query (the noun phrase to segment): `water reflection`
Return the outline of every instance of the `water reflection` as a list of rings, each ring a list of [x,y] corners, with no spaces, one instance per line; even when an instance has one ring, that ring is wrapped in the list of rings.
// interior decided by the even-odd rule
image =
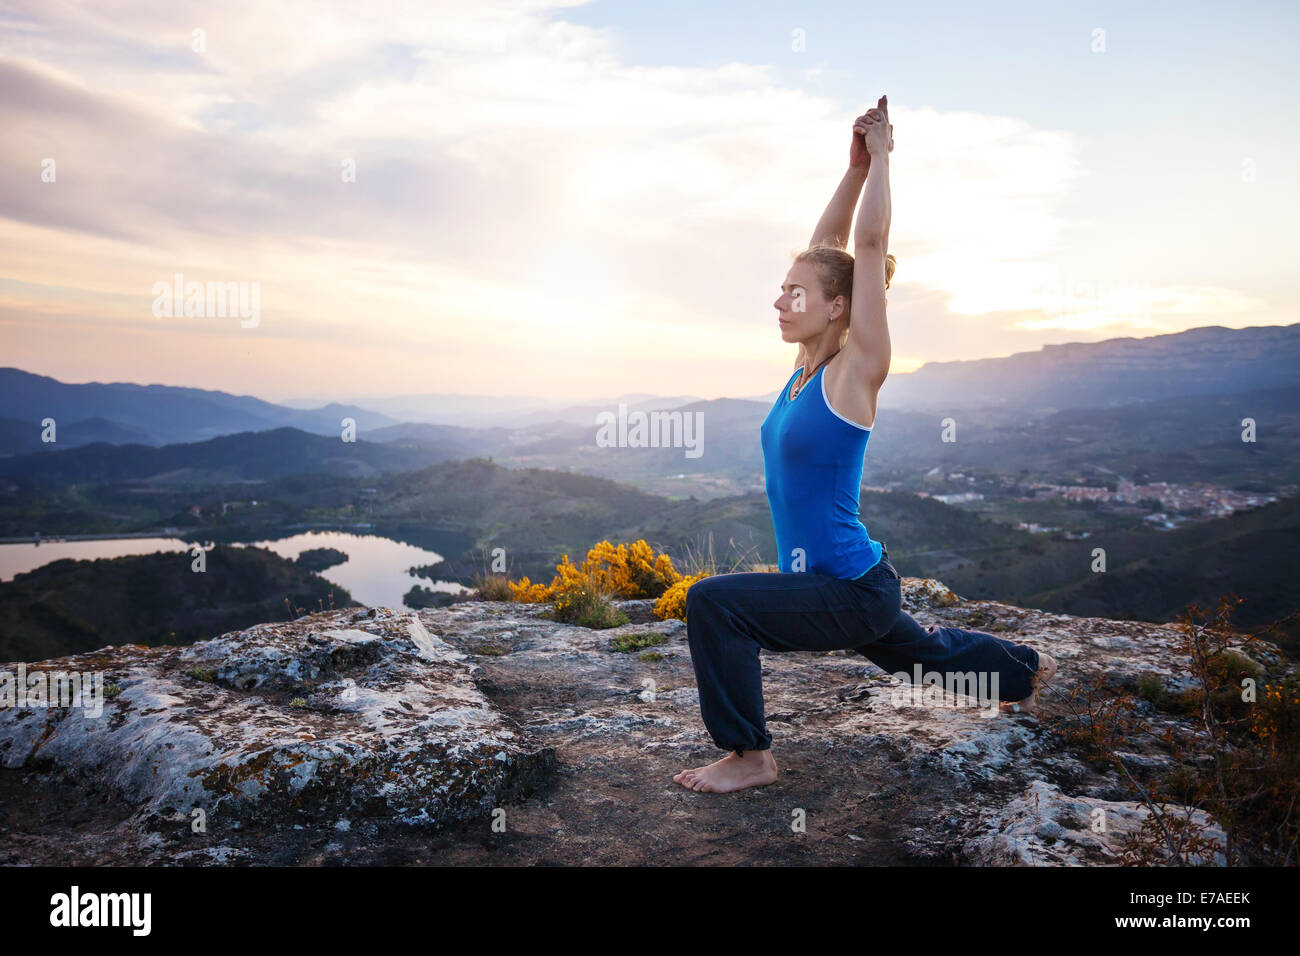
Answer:
[[[418,578],[408,572],[409,567],[437,563],[443,557],[436,552],[377,535],[330,531],[311,531],[277,539],[231,542],[238,546],[257,545],[289,559],[296,559],[303,551],[315,548],[335,548],[349,556],[345,562],[318,572],[322,577],[348,590],[354,599],[369,606],[403,607],[402,596],[417,583],[431,590],[454,593],[464,589],[459,583]],[[63,558],[80,559],[110,558],[159,552],[185,552],[192,546],[177,538],[141,537],[85,540],[42,540],[39,545],[33,542],[0,544],[0,580],[9,581],[13,577]]]
[[[443,559],[441,554],[377,535],[360,535],[342,532],[308,532],[286,538],[252,542],[287,558],[294,559],[305,550],[316,548],[334,548],[347,554],[349,560],[318,572],[322,577],[348,590],[356,601],[371,606],[403,607],[402,596],[417,583],[435,591],[458,592],[464,587],[456,582],[435,582],[412,576],[407,569],[414,566],[433,564]]]

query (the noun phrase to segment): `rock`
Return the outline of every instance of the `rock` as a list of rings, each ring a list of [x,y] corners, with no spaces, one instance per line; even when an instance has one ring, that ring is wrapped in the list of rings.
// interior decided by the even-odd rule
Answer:
[[[1011,801],[987,822],[988,833],[967,842],[964,849],[972,863],[991,865],[1081,865],[1116,864],[1122,840],[1139,829],[1151,814],[1150,808],[1133,801],[1115,801],[1084,797],[1067,797],[1057,786],[1037,779],[1030,784],[1023,795]],[[1213,853],[1213,859],[1193,854],[1189,862],[1198,865],[1224,865],[1227,859],[1221,849],[1226,845],[1226,835],[1204,811],[1194,810],[1189,813],[1204,838],[1212,841],[1219,849]],[[1184,808],[1161,805],[1161,810],[1181,816]]]
[[[1109,861],[1145,812],[1107,765],[1081,758],[1062,733],[1072,720],[1067,691],[1110,672],[1130,683],[1147,671],[1173,686],[1187,673],[1175,626],[1059,615],[992,602],[963,600],[937,581],[906,578],[903,602],[923,625],[955,624],[1050,649],[1062,666],[1043,721],[1025,715],[988,718],[976,707],[908,703],[895,680],[855,652],[763,654],[766,707],[782,777],[770,787],[727,795],[695,794],[672,783],[673,773],[720,757],[701,723],[684,621],[653,619],[651,601],[620,602],[630,623],[603,632],[551,621],[544,606],[468,600],[444,608],[340,610],[236,632],[184,648],[116,647],[32,666],[100,670],[122,689],[97,720],[68,710],[0,709],[0,795],[9,826],[0,829],[0,858],[8,862],[157,863],[588,864],[691,863],[1072,865]],[[1124,740],[1125,763],[1136,777],[1167,764],[1159,735],[1183,718],[1152,709],[1140,740]],[[657,660],[612,650],[615,637],[661,635]],[[192,810],[205,810],[207,831],[194,832]],[[1099,835],[1089,823],[1100,809],[1109,828]]]
[[[150,819],[188,818],[196,808],[213,818],[278,822],[353,813],[432,825],[482,814],[541,780],[554,759],[552,750],[523,739],[475,686],[462,654],[430,633],[412,615],[382,610],[372,617],[345,611],[311,617],[287,624],[263,625],[181,648],[119,647],[35,665],[47,669],[103,670],[121,690],[95,718],[81,708],[0,710],[0,763],[9,768],[51,764],[70,779],[127,802]]]

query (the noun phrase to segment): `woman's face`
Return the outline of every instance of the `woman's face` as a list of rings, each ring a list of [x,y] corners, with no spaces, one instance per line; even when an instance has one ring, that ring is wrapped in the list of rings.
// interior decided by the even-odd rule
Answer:
[[[831,304],[825,299],[815,266],[809,262],[801,261],[792,266],[783,282],[781,295],[773,303],[778,312],[778,321],[783,340],[790,342],[804,341],[818,334],[825,329]]]

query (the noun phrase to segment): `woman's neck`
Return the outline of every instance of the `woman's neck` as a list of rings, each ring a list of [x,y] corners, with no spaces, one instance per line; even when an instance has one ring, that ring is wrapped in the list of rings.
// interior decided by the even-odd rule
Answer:
[[[815,352],[805,342],[803,352],[804,356],[802,380],[809,378],[828,360],[839,351],[838,341],[827,338],[819,342]]]

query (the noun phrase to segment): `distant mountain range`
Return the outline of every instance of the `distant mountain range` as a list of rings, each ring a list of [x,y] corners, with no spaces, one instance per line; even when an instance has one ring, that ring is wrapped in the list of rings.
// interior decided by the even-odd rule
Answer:
[[[1300,324],[1233,329],[1214,326],[1142,338],[1115,338],[1092,343],[1050,344],[1035,352],[1023,352],[1000,358],[926,363],[913,373],[889,376],[881,399],[896,407],[933,410],[946,410],[982,407],[1027,410],[1045,413],[1066,409],[1099,408],[1187,396],[1223,394],[1300,385]]]
[[[52,447],[40,441],[41,422],[49,417],[57,423],[58,447],[119,438],[155,445],[195,441],[247,431],[264,431],[288,426],[323,435],[340,436],[342,418],[355,418],[358,429],[378,428],[397,423],[386,416],[352,406],[334,404],[311,410],[292,409],[249,396],[237,396],[221,391],[169,386],[122,383],[65,384],[53,378],[10,367],[0,369],[0,406],[5,414],[0,421],[0,437],[6,441],[0,452],[10,454]]]
[[[451,393],[431,393],[422,395],[355,399],[355,403],[402,421],[449,425],[470,428],[521,428],[555,422],[582,425],[593,423],[597,411],[616,410],[619,403],[626,403],[631,411],[670,408],[701,400],[695,396],[657,396],[640,393],[619,395],[611,398],[572,403],[531,396],[492,396]]]
[[[262,432],[244,432],[196,443],[176,443],[157,448],[139,445],[113,445],[101,443],[55,451],[34,452],[0,459],[0,476],[37,481],[68,482],[146,480],[156,484],[181,484],[262,481],[299,474],[326,474],[361,477],[420,468],[435,462],[462,457],[456,450],[442,453],[434,446],[409,447],[365,441],[347,442],[286,427]]]
[[[737,467],[753,471],[754,431],[776,395],[708,400],[679,396],[622,395],[607,401],[559,404],[538,397],[431,394],[366,400],[366,405],[335,403],[307,410],[213,390],[121,383],[69,384],[14,368],[0,370],[0,455],[47,454],[100,442],[110,446],[194,444],[221,437],[291,428],[325,438],[319,458],[337,458],[342,419],[355,419],[359,436],[372,444],[404,447],[418,466],[449,458],[501,455],[549,468],[555,455],[570,457],[577,468],[602,457],[616,467],[641,468],[642,464],[620,463],[593,445],[596,415],[625,402],[631,410],[706,411],[712,460],[683,459],[679,450],[666,450],[657,457],[679,463],[683,472],[716,469],[735,454]],[[1300,324],[1236,329],[1204,327],[1173,334],[1051,346],[1002,358],[928,363],[913,373],[891,375],[881,395],[882,440],[914,417],[919,426],[933,432],[933,414],[964,416],[967,421],[987,425],[1024,424],[1070,410],[1109,409],[1141,402],[1189,400],[1300,385]],[[375,468],[409,459],[399,453],[357,452],[355,448],[343,456]],[[42,420],[53,418],[58,426],[57,445],[40,442]],[[105,465],[114,458],[101,452]]]

